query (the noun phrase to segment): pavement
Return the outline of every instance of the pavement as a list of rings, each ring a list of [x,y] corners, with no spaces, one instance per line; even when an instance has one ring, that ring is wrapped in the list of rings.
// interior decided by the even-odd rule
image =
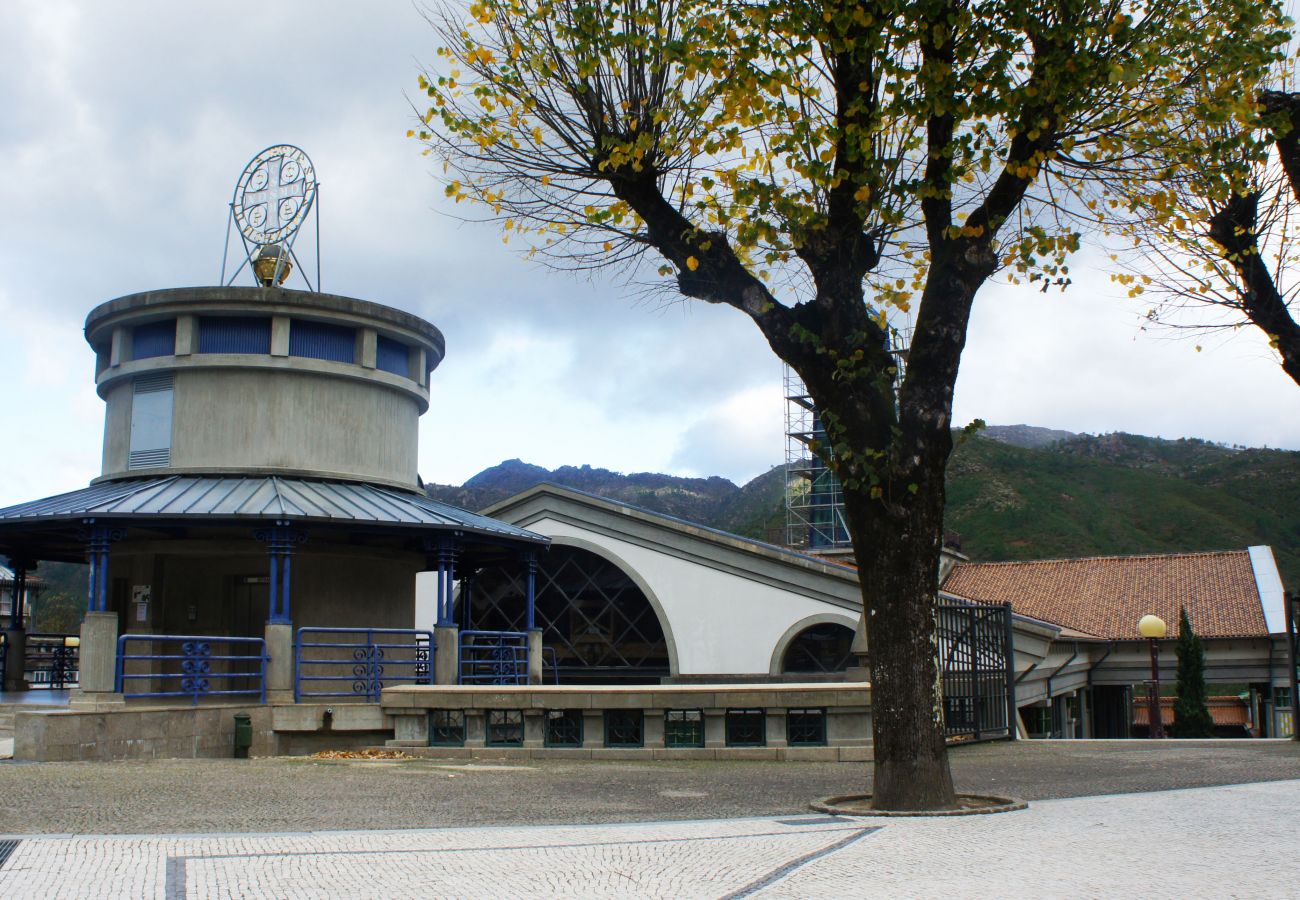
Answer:
[[[0,765],[0,897],[843,897],[1106,897],[1142,894],[1173,897],[1300,897],[1294,849],[1300,842],[1300,743],[1271,741],[1025,742],[956,748],[951,757],[958,790],[1014,794],[1032,801],[1022,812],[950,818],[882,819],[809,815],[809,799],[865,788],[867,766],[841,763],[555,763],[501,765],[424,761],[349,764],[286,759]]]
[[[20,839],[0,871],[0,896],[11,898],[276,897],[289,898],[565,897],[762,898],[851,897],[1126,897],[1138,892],[1151,897],[1296,897],[1295,868],[1286,863],[1300,838],[1299,781],[1039,801],[1021,812],[954,818],[880,819],[809,816],[743,818],[589,826],[524,826],[376,831],[175,836],[80,836]]]

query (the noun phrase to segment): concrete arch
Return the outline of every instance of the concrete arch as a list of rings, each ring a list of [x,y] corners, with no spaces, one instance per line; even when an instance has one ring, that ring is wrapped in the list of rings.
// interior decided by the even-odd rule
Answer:
[[[605,546],[582,538],[565,535],[552,536],[552,546],[564,546],[587,551],[601,558],[618,569],[632,581],[647,599],[658,621],[663,632],[669,660],[669,673],[672,678],[680,674],[677,646],[671,623],[661,603],[655,593],[639,572],[617,554]]]
[[[819,613],[800,620],[788,628],[777,642],[770,661],[769,674],[773,676],[782,675],[782,662],[786,651],[795,638],[808,629],[821,624],[839,624],[856,633],[858,618],[849,614],[829,613]]]

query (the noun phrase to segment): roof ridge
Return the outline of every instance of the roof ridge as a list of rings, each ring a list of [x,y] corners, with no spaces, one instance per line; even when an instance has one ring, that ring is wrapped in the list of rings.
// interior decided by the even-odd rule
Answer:
[[[1207,551],[1186,551],[1170,553],[1157,553],[1085,556],[1077,557],[1054,557],[1026,560],[975,561],[957,562],[952,570],[965,567],[984,566],[1009,566],[1048,563],[1074,563],[1107,560],[1165,559],[1249,554],[1248,548]]]

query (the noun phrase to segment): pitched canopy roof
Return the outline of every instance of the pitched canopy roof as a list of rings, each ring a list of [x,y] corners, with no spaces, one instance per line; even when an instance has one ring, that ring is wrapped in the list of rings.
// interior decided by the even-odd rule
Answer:
[[[1263,549],[1179,554],[991,563],[957,564],[942,585],[943,591],[961,598],[986,603],[1010,603],[1016,613],[1103,639],[1138,640],[1137,622],[1143,615],[1154,614],[1167,621],[1170,638],[1177,635],[1180,607],[1186,607],[1193,628],[1202,637],[1255,637],[1269,634],[1272,615],[1267,615],[1256,570]],[[1272,565],[1271,551],[1266,560]]]
[[[77,523],[88,517],[122,525],[177,522],[183,523],[293,520],[298,522],[400,530],[456,531],[484,538],[544,544],[550,540],[525,529],[427,498],[422,494],[368,484],[270,476],[260,477],[174,476],[97,483],[88,488],[0,509],[0,535],[35,526]]]

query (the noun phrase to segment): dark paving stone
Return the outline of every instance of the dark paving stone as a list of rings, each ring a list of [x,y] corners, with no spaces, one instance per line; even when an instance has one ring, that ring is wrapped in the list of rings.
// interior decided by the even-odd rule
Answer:
[[[869,763],[678,762],[547,762],[522,765],[426,761],[355,764],[294,759],[247,760],[173,760],[109,763],[49,763],[0,766],[0,833],[173,833],[425,828],[454,825],[588,823],[804,814],[815,797],[870,791]],[[950,757],[958,791],[1012,795],[1031,800],[1300,778],[1300,742],[1242,741],[1214,742],[1022,742],[956,747]]]

